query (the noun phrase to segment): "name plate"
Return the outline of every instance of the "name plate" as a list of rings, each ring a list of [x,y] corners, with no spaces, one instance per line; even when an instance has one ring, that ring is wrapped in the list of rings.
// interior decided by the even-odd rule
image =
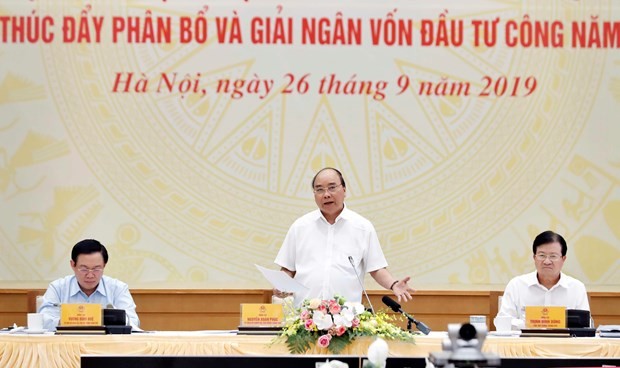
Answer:
[[[283,308],[281,304],[261,304],[254,303],[250,304],[241,304],[241,319],[240,326],[247,327],[251,326],[254,327],[280,327],[283,323]]]
[[[60,309],[61,314],[60,322],[60,326],[102,326],[102,306],[99,304],[61,304]]]
[[[566,308],[558,306],[526,306],[525,311],[525,320],[526,328],[566,328]]]

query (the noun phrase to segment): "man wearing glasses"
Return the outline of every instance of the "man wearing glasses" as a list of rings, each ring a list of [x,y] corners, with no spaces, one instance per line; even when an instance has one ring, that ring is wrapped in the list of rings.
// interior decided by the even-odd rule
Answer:
[[[112,307],[125,310],[128,320],[132,326],[139,327],[140,322],[136,312],[136,306],[126,283],[110,277],[103,275],[104,269],[108,261],[108,251],[99,241],[92,239],[87,239],[79,242],[72,249],[70,265],[74,272],[74,275],[67,276],[51,282],[46,291],[39,312],[43,314],[44,320],[44,328],[50,331],[54,331],[58,325],[60,317],[60,305],[64,303],[87,303],[100,304],[104,308]]]
[[[513,278],[507,285],[503,295],[498,316],[512,316],[514,326],[522,328],[524,324],[526,306],[564,306],[568,309],[590,310],[585,285],[580,281],[561,272],[562,267],[566,259],[567,247],[565,239],[560,235],[552,231],[545,231],[537,236],[534,240],[532,249],[536,271]]]
[[[399,301],[411,300],[411,294],[415,291],[408,286],[409,277],[397,279],[386,269],[387,263],[379,243],[375,229],[369,221],[345,206],[346,185],[341,172],[333,168],[323,168],[312,179],[312,188],[318,209],[311,212],[297,219],[290,228],[275,261],[282,270],[308,288],[306,295],[295,295],[295,301],[298,306],[304,299],[313,298],[329,299],[337,295],[343,296],[347,301],[361,302],[363,289],[361,284],[367,271],[383,287],[392,291]],[[275,296],[286,297],[285,293],[275,290]]]

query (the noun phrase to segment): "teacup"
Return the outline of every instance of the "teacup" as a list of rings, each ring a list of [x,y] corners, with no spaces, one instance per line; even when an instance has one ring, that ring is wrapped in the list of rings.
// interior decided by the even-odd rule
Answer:
[[[43,329],[43,314],[39,313],[28,313],[27,316],[27,325],[29,330],[39,330]]]
[[[486,320],[486,316],[482,315],[473,315],[471,316],[470,317],[470,324],[471,324],[478,330],[487,330]]]
[[[506,331],[510,331],[511,329],[512,316],[496,316],[494,319],[494,324],[496,328],[497,331],[502,331],[500,332]]]

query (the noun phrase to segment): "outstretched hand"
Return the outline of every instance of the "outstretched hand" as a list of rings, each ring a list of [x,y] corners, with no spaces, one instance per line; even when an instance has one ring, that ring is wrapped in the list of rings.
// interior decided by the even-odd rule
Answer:
[[[400,280],[393,286],[392,290],[394,294],[397,298],[399,302],[405,302],[413,299],[411,294],[415,292],[408,284],[408,282],[411,278],[408,276]]]
[[[295,293],[284,292],[274,288],[273,290],[273,294],[277,297],[283,299],[294,294]]]

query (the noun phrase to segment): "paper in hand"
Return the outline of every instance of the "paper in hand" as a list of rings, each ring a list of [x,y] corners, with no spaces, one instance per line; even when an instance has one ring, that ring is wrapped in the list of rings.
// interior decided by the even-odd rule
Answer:
[[[256,268],[258,269],[274,288],[283,292],[292,293],[300,293],[304,292],[308,290],[305,286],[301,284],[292,278],[284,272],[279,270],[272,270],[255,264]]]

